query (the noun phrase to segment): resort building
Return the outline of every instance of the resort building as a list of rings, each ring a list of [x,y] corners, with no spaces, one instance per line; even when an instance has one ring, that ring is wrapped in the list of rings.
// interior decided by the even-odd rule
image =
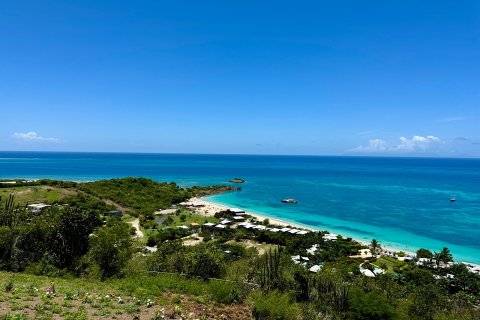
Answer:
[[[37,204],[31,204],[27,206],[28,210],[33,214],[37,214],[40,213],[46,208],[50,207],[51,206],[43,203],[39,203]]]

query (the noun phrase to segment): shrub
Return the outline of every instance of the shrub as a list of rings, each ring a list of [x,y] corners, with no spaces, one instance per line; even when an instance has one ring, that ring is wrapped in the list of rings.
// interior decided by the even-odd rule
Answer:
[[[235,283],[223,281],[213,280],[209,282],[209,293],[213,300],[220,303],[229,304],[234,302],[238,303],[242,302],[245,295],[237,286]]]
[[[211,247],[201,246],[197,246],[192,248],[190,252],[185,255],[185,272],[187,275],[199,277],[206,279],[207,278],[216,278],[220,277],[223,272],[223,254]]]
[[[350,316],[351,319],[360,320],[385,320],[394,319],[394,315],[395,316],[393,307],[390,305],[388,299],[383,295],[375,291],[365,293],[359,290],[354,290],[350,302],[351,309]]]
[[[252,314],[255,319],[259,320],[263,319],[280,320],[297,319],[299,311],[298,309],[298,305],[292,301],[292,299],[290,295],[286,293],[282,293],[275,291],[267,293],[260,292],[256,292],[252,294],[253,304],[253,309]]]

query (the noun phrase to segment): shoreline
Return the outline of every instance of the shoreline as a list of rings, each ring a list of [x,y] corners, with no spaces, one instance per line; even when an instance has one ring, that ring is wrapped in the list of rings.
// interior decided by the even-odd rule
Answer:
[[[331,232],[325,229],[320,229],[298,223],[288,221],[251,211],[245,209],[245,213],[254,217],[260,221],[267,219],[273,224],[285,227],[287,226],[291,226],[296,228],[308,230],[313,232],[324,231]],[[207,197],[196,198],[192,198],[188,201],[194,203],[205,206],[199,208],[202,213],[209,216],[213,216],[215,212],[229,209],[230,207],[226,205],[215,202],[211,200]],[[390,246],[381,246],[382,253],[393,252],[401,252],[405,253],[405,257],[416,257],[416,253],[400,249]],[[363,240],[358,239],[351,237],[347,237],[365,246],[370,246],[370,243]],[[337,235],[344,237],[343,235],[339,234]]]
[[[269,215],[262,214],[247,210],[245,210],[245,213],[254,217],[261,221],[268,219],[270,223],[285,227],[287,226],[291,226],[296,228],[308,230],[313,232],[324,231],[331,232],[325,229],[314,228],[314,227],[301,224],[284,220],[277,218],[267,216]],[[225,210],[231,208],[231,207],[223,204],[217,203],[209,199],[204,199],[210,197],[208,196],[204,197],[198,198],[191,198],[190,201],[205,205],[204,208],[209,209],[204,214],[213,216],[215,212]],[[383,246],[380,241],[381,254],[383,254],[403,252],[405,255],[403,258],[416,258],[416,252],[405,250],[400,249],[393,246]],[[345,238],[350,238],[360,244],[365,246],[370,247],[370,243],[363,240],[358,239],[354,237],[347,237]],[[467,264],[475,267],[480,268],[480,264],[466,261],[453,261],[457,263]],[[211,214],[209,211],[211,210],[216,211]],[[344,237],[341,233],[336,233],[340,236]],[[399,261],[403,257],[399,257]]]

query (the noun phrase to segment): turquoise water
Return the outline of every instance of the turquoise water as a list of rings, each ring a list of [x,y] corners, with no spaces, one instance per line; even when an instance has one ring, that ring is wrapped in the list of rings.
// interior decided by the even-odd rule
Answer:
[[[439,250],[444,246],[449,247],[457,260],[480,263],[480,159],[385,158],[353,157],[250,156],[236,155],[123,154],[81,153],[44,153],[0,152],[0,178],[50,178],[83,181],[129,176],[144,176],[160,181],[174,181],[183,186],[221,184],[234,177],[241,177],[248,180],[242,187],[242,191],[210,197],[212,201],[249,210],[323,230],[327,230],[367,241],[376,238],[384,245],[412,251],[422,247]],[[280,200],[288,197],[299,199],[296,205],[283,205]],[[457,202],[451,203],[449,198],[456,195]]]

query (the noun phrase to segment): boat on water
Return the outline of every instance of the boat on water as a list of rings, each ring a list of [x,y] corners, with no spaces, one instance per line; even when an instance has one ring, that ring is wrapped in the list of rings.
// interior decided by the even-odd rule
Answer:
[[[450,202],[456,202],[456,198],[457,197],[454,196],[450,197]]]
[[[284,203],[289,203],[294,204],[299,202],[295,199],[289,198],[287,199],[282,199],[281,202]]]

